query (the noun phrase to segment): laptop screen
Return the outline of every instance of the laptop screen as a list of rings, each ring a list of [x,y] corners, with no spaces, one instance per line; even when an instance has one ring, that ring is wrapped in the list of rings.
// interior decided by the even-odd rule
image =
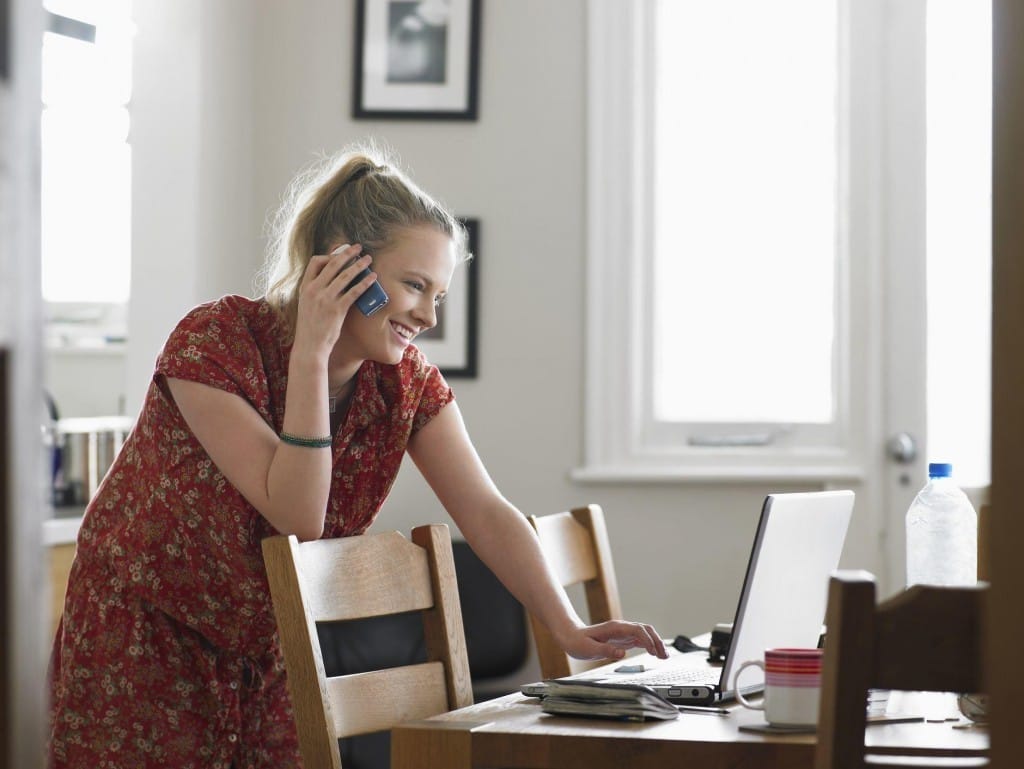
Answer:
[[[817,647],[826,609],[829,576],[838,566],[854,503],[854,492],[844,491],[774,494],[765,499],[734,622],[730,650],[722,670],[721,691],[729,696],[735,689],[734,673],[744,661],[764,658],[765,648],[794,647]],[[739,685],[744,692],[764,687],[764,676],[760,668],[750,667],[743,672]]]

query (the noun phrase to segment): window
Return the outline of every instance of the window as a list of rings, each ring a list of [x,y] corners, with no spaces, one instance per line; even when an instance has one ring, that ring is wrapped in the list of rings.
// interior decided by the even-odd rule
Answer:
[[[697,477],[853,477],[859,473],[852,456],[855,432],[846,367],[849,351],[844,194],[846,84],[839,5],[833,0],[789,0],[785,2],[661,0],[630,4],[594,0],[590,5],[591,77],[589,224],[589,359],[586,467],[578,475]]]
[[[41,166],[42,291],[48,318],[47,340],[50,345],[100,344],[124,338],[125,305],[129,297],[131,152],[128,142],[132,31],[129,0],[46,0],[48,27],[43,36],[42,71]]]
[[[717,424],[736,424],[778,431],[780,425],[829,425],[836,419],[833,386],[838,153],[836,127],[838,41],[835,3],[822,0],[691,2],[668,0],[655,3],[655,81],[653,107],[653,193],[652,418],[656,423],[696,426],[685,434],[690,441],[728,437]],[[691,333],[712,327],[715,333]],[[751,376],[775,371],[777,376]]]
[[[926,348],[918,314],[894,342],[893,303],[882,296],[894,272],[920,286],[927,254],[929,321],[929,446],[987,442],[987,270],[971,270],[989,259],[987,139],[989,106],[969,94],[988,93],[987,17],[972,0],[934,0],[926,4],[862,3],[851,0],[646,0],[634,3],[588,0],[588,331],[585,457],[577,479],[859,481],[875,470],[896,401],[882,383],[900,349]],[[973,413],[952,407],[965,399],[960,380],[937,366],[963,367],[967,350],[976,372]],[[913,379],[914,403],[924,400],[923,374]],[[944,310],[963,301],[968,321]],[[927,113],[918,126],[916,108],[924,102],[927,71]],[[927,144],[927,173],[914,154]],[[950,122],[954,114],[979,120]]]

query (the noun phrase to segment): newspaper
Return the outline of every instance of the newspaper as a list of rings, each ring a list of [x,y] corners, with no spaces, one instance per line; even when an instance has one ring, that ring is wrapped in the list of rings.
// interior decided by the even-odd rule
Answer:
[[[552,714],[595,717],[621,720],[640,721],[647,719],[670,720],[678,717],[679,712],[675,706],[651,689],[642,685],[606,683],[582,680],[555,679],[546,681],[546,689],[542,701],[542,711]]]

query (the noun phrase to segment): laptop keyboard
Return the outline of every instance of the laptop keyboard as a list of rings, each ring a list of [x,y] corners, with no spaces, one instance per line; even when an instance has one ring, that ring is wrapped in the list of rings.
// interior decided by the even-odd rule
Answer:
[[[694,685],[698,684],[711,685],[717,685],[720,678],[719,671],[714,669],[700,668],[677,668],[669,670],[653,670],[643,674],[632,676],[615,677],[614,681],[618,683],[649,685]]]

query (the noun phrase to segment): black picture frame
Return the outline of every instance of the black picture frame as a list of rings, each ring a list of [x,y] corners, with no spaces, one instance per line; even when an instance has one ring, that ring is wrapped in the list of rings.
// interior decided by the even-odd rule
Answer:
[[[355,16],[353,117],[366,119],[477,120],[481,0],[436,0],[430,4],[409,0],[356,0]]]
[[[437,325],[432,329],[417,336],[415,344],[431,363],[436,365],[446,378],[477,378],[479,256],[480,222],[474,218],[459,218],[467,230],[469,251],[473,256],[469,261],[457,266],[448,294],[444,302],[438,306]]]

